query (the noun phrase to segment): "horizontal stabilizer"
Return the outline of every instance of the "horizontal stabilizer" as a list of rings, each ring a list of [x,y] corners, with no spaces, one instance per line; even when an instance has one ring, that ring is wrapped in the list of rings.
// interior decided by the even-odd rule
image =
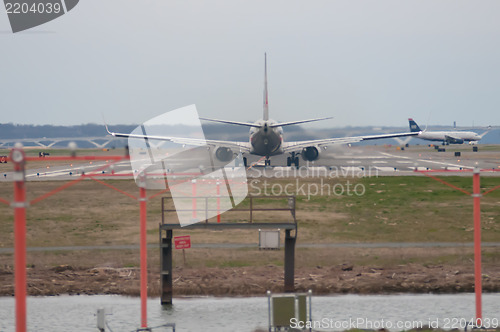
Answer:
[[[239,125],[243,126],[254,127],[258,128],[262,126],[259,125],[254,123],[242,122],[232,121],[215,119],[205,118],[199,118],[202,120],[214,122],[229,124]]]
[[[334,118],[332,117],[328,117],[324,118],[320,118],[304,120],[294,121],[285,122],[273,124],[269,127],[279,127],[292,125],[304,123],[319,121],[330,119]]]

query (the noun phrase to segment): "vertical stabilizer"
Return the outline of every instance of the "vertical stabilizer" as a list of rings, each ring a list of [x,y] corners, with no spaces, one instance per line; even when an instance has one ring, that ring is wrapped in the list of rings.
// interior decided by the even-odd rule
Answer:
[[[264,91],[263,110],[263,120],[267,121],[268,119],[269,121],[269,117],[268,98],[267,77],[267,56],[265,52],[265,72]]]
[[[409,120],[409,127],[411,132],[418,132],[422,131],[416,122],[411,118],[407,119]]]

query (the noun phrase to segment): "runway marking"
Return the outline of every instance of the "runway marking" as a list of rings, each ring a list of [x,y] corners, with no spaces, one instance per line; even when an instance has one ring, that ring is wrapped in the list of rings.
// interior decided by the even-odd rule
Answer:
[[[38,172],[40,175],[41,177],[42,173],[44,176],[55,176],[51,174],[61,174],[68,173],[68,175],[70,171],[76,171],[75,168],[68,168],[66,169],[61,169],[53,171],[43,171]],[[26,175],[26,177],[37,177],[37,172],[30,174]]]
[[[470,166],[461,165],[457,164],[453,164],[444,162],[440,162],[436,161],[428,160],[417,159],[417,161],[424,162],[432,163],[436,164],[443,165],[447,166],[448,168],[452,167],[456,167],[460,168],[460,167],[464,169],[474,169],[474,167]]]
[[[379,152],[383,155],[388,157],[389,158],[394,158],[407,159],[411,159],[410,157],[404,156],[400,156],[394,155],[387,153],[383,152]]]
[[[123,170],[125,171],[120,171],[114,173],[116,174],[132,174],[132,171],[130,170]]]
[[[420,171],[425,171],[431,169],[426,167],[421,166],[417,166],[417,170]],[[414,170],[415,170],[415,167],[408,167],[409,169]]]
[[[350,166],[346,166],[348,167],[341,167],[342,170],[348,172],[357,172],[362,171],[364,170],[360,167]]]
[[[94,169],[102,167],[107,164],[103,163],[97,163],[90,165],[76,165],[70,168],[67,168],[52,170],[49,169],[41,171],[42,170],[36,171],[28,171],[31,173],[26,175],[26,178],[37,177],[55,177],[60,176],[71,175],[68,173],[72,172],[74,176],[83,172],[93,175],[102,174],[102,171],[96,172],[97,171],[91,172],[87,172],[86,169]],[[113,165],[115,166],[119,165],[124,166],[129,165],[129,161],[127,161],[118,163]],[[105,173],[110,173],[109,168],[105,168]]]
[[[371,164],[387,164],[387,162],[385,161],[380,160],[376,160],[371,162],[373,163]]]
[[[313,167],[308,167],[308,170],[313,171],[317,170],[318,171],[322,170],[326,171],[327,169],[327,167],[325,166],[315,166]]]
[[[401,164],[408,164],[412,163],[412,161],[408,161],[404,160],[406,161],[396,161],[396,163]]]
[[[376,169],[382,171],[390,172],[394,172],[395,171],[394,167],[382,166],[375,166]]]
[[[35,174],[30,175],[30,177],[57,177],[67,175],[69,175],[69,172],[49,172],[51,173],[40,172],[39,175]],[[76,174],[75,172],[74,174]]]
[[[87,175],[97,175],[106,174],[110,174],[110,172],[104,171],[104,174],[103,171],[92,171],[90,172],[86,172]]]
[[[355,157],[345,155],[343,156],[339,156],[337,155],[333,158],[338,159],[355,159],[353,158],[360,159],[388,159],[391,157],[385,156],[359,156],[359,155]]]
[[[457,167],[467,169],[473,169],[474,167],[462,165],[436,161],[431,160],[419,159],[412,159],[415,160],[417,162],[429,163],[440,164],[438,165],[443,165],[449,168],[450,167]],[[409,157],[401,156],[394,155],[387,153],[381,152],[381,154],[395,158],[406,159],[413,160]]]
[[[353,164],[360,164],[361,162],[357,160],[349,160],[351,161],[347,161],[346,163]]]

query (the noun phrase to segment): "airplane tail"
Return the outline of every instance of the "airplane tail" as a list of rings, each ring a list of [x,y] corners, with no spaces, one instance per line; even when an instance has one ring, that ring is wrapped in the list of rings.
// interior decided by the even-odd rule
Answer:
[[[267,55],[265,52],[265,72],[264,91],[263,110],[263,120],[265,121],[269,120],[269,115],[268,100],[268,96],[267,77]]]
[[[264,91],[263,98],[263,120],[268,122],[269,118],[268,97],[267,72],[267,54],[265,53]],[[259,128],[261,127],[261,124],[244,122],[223,120],[216,119],[204,118],[200,117],[201,120],[204,120],[214,122],[244,126]],[[324,118],[319,118],[304,120],[275,123],[268,125],[272,128],[286,126],[318,121],[329,119],[333,117],[326,117]]]
[[[407,119],[409,120],[409,125],[411,133],[412,132],[418,132],[422,131],[421,129],[415,121],[411,118]]]

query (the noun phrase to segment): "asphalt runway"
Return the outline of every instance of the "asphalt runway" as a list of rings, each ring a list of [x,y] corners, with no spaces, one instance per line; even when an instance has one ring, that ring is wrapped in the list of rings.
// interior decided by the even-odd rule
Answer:
[[[407,147],[403,150],[394,146],[335,146],[321,151],[320,158],[312,163],[300,159],[300,168],[286,166],[286,155],[271,157],[271,167],[264,167],[262,158],[255,156],[248,156],[248,163],[247,176],[251,178],[266,177],[302,177],[333,176],[342,177],[419,175],[415,170],[423,171],[428,170],[472,170],[476,167],[491,170],[500,170],[500,145],[477,146],[479,151],[474,153],[471,145],[458,145],[446,146],[444,151],[439,152],[435,148],[424,145]],[[71,180],[83,174],[108,178],[113,175],[123,178],[132,178],[134,172],[129,161],[122,161],[102,170],[106,163],[98,162],[62,165],[39,168],[27,168],[25,177],[28,181],[59,180]],[[1,172],[0,181],[12,181],[12,172]],[[485,173],[483,175],[499,175],[500,172]],[[471,173],[447,173],[454,175]],[[458,151],[461,156],[455,156]]]

